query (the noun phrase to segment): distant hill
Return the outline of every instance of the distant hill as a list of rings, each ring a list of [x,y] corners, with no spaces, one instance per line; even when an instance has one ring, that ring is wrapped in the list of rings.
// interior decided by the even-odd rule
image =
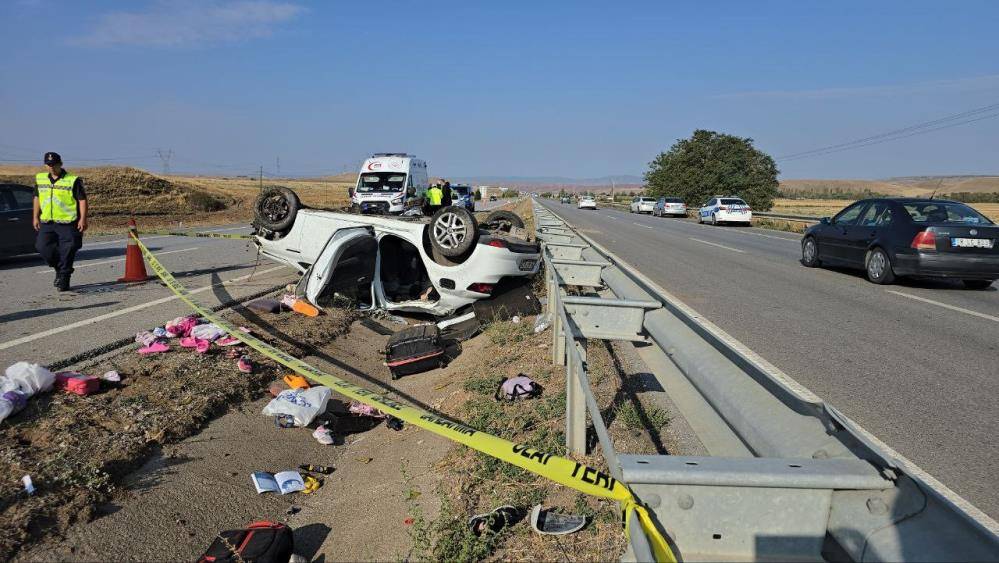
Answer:
[[[630,175],[613,175],[594,178],[577,178],[557,176],[470,176],[448,177],[453,183],[459,182],[474,185],[496,185],[516,187],[588,186],[637,185],[641,186],[644,182],[640,176]]]
[[[791,195],[822,197],[840,193],[860,194],[865,192],[893,196],[927,196],[935,192],[940,195],[960,192],[983,193],[999,193],[999,176],[937,176],[897,177],[880,180],[834,180],[812,179],[780,179],[781,192]]]

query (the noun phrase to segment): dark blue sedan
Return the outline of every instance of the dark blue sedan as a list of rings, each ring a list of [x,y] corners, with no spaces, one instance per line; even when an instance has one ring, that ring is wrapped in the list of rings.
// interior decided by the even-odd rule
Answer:
[[[30,187],[14,184],[0,184],[0,256],[8,256],[35,252],[35,233],[32,223],[34,190]]]
[[[805,231],[802,241],[802,263],[806,266],[836,265],[864,269],[870,282],[888,285],[901,276],[959,279],[970,289],[987,289],[999,276],[999,226],[965,203],[938,199],[895,198],[862,199],[847,207],[831,218],[825,218]]]

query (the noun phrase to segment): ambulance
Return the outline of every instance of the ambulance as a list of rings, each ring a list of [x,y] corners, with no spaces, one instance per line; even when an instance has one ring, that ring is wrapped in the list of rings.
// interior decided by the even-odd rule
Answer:
[[[419,206],[428,188],[428,174],[427,165],[424,161],[406,153],[377,153],[364,161],[351,195],[352,209],[362,213],[389,214],[399,214],[410,208]]]

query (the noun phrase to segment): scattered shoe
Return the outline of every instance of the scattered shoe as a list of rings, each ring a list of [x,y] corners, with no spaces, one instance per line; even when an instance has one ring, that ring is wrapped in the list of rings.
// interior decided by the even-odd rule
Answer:
[[[236,346],[228,349],[226,354],[228,358],[233,359],[237,359],[241,357],[247,353],[247,347],[243,346]]]
[[[135,342],[142,344],[144,346],[149,346],[157,341],[157,337],[152,333],[148,331],[141,331],[136,333]]]
[[[217,340],[215,343],[220,346],[231,346],[236,345],[241,343],[240,339],[230,336],[226,336]]]
[[[138,353],[144,355],[154,354],[169,351],[170,347],[166,344],[162,342],[157,341],[145,347],[138,349]]]
[[[211,342],[207,340],[197,340],[195,348],[196,352],[200,354],[204,354],[208,352],[211,346]]]
[[[549,535],[562,535],[575,532],[585,527],[587,520],[585,516],[575,515],[566,515],[558,514],[550,510],[546,511],[542,510],[542,505],[538,504],[533,507],[531,514],[530,520],[532,528],[540,534]]]
[[[312,434],[315,439],[322,445],[334,445],[334,439],[330,431],[324,425],[320,425]]]
[[[240,357],[237,363],[237,366],[240,372],[247,373],[252,373],[253,369],[253,365],[251,360],[249,356],[243,355],[245,356]]]
[[[471,517],[468,522],[469,528],[476,536],[480,536],[488,530],[495,534],[504,528],[512,525],[519,521],[522,516],[521,511],[513,506],[506,505],[499,507],[488,513],[476,515]]]

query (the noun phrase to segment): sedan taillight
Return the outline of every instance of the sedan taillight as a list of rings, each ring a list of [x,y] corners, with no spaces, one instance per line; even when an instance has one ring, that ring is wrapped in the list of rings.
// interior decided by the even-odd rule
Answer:
[[[936,244],[935,233],[931,231],[921,231],[915,236],[911,243],[911,248],[918,250],[936,250]]]
[[[471,283],[466,290],[478,293],[489,294],[493,291],[494,285],[487,283]]]
[[[725,206],[719,206],[718,210],[719,209],[721,211],[726,211],[729,209]]]

